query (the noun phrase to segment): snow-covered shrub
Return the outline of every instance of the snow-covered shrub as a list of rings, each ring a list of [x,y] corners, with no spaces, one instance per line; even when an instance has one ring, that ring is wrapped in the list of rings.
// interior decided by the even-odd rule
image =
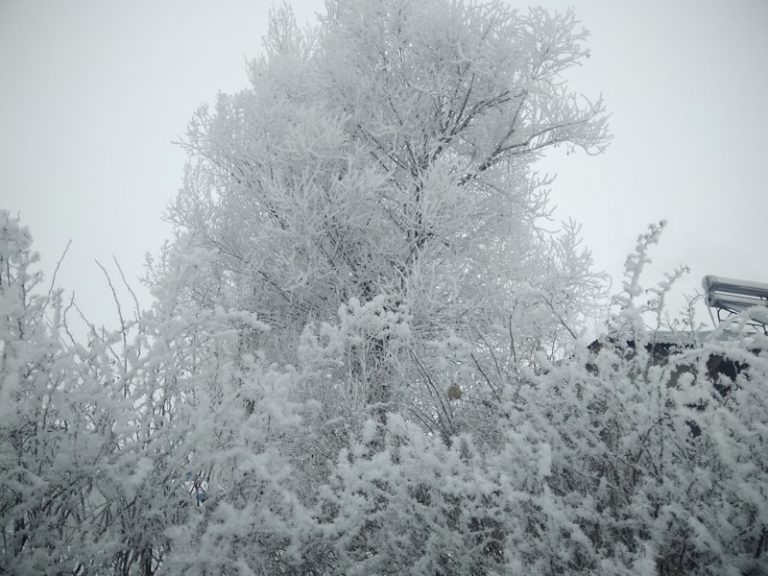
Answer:
[[[523,369],[501,389],[501,406],[495,413],[496,442],[478,445],[470,433],[445,438],[393,414],[388,414],[382,442],[379,421],[369,420],[358,439],[340,453],[327,484],[322,487],[314,514],[324,558],[334,558],[326,573],[431,574],[656,574],[665,575],[766,574],[766,512],[768,504],[768,410],[765,388],[768,377],[768,336],[753,329],[754,324],[768,320],[764,309],[749,310],[706,335],[678,333],[679,347],[659,345],[667,333],[645,327],[645,320],[655,314],[671,282],[663,281],[648,304],[640,302],[640,270],[661,229],[652,228],[628,262],[626,291],[608,325],[614,332],[567,358],[551,363],[543,353],[537,370]],[[729,376],[712,369],[714,360],[723,358],[739,363],[740,372]]]
[[[0,571],[11,574],[75,573],[87,566],[100,566],[109,559],[114,541],[100,529],[100,508],[102,501],[95,485],[114,472],[116,448],[113,433],[115,414],[122,404],[104,393],[104,383],[88,368],[100,363],[81,347],[65,345],[67,308],[63,305],[61,292],[52,286],[47,292],[41,289],[42,275],[32,269],[39,257],[32,250],[30,232],[6,212],[0,212]],[[133,480],[139,471],[125,475],[125,480]]]
[[[648,306],[635,303],[642,291],[638,284],[648,247],[657,241],[660,229],[652,228],[628,263],[624,297],[619,299],[619,309],[609,324],[615,331],[591,348],[524,380],[513,390],[508,408],[511,435],[499,452],[513,454],[541,444],[547,454],[546,481],[541,489],[524,488],[538,507],[529,532],[522,540],[530,573],[579,573],[602,574],[766,574],[766,541],[768,498],[768,410],[765,386],[768,381],[768,337],[752,328],[754,321],[768,319],[764,308],[745,312],[704,337],[699,334],[680,334],[681,347],[659,354],[659,331],[646,329],[642,318],[657,310],[669,283],[663,282]],[[722,357],[739,363],[742,369],[733,379],[712,369],[713,361]],[[497,470],[510,461],[494,456]],[[529,475],[535,468],[535,458],[529,458]]]
[[[390,414],[387,419],[382,446],[378,421],[368,420],[362,439],[341,452],[329,483],[321,491],[317,517],[323,537],[336,560],[328,574],[469,574],[492,573],[504,567],[504,539],[510,522],[516,522],[515,516],[506,514],[498,476],[490,470],[469,436],[458,437],[449,447],[441,439],[426,435],[419,426],[408,423],[398,415]]]

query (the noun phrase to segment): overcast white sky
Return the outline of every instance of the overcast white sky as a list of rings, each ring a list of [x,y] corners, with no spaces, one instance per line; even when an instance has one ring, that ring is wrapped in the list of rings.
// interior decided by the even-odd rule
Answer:
[[[83,310],[97,322],[114,324],[108,289],[93,259],[109,263],[114,254],[132,279],[141,274],[145,252],[156,252],[169,232],[160,215],[181,184],[185,156],[171,141],[181,138],[194,109],[220,91],[231,92],[247,87],[243,61],[259,54],[271,2],[259,0],[66,0],[0,0],[0,206],[16,214],[30,227],[48,275],[69,239],[74,243],[59,275],[59,285],[75,292]],[[615,140],[605,155],[590,158],[582,154],[548,160],[544,167],[560,174],[551,193],[559,218],[573,217],[582,224],[585,243],[593,252],[597,267],[610,273],[618,284],[624,258],[648,223],[665,217],[670,227],[655,257],[655,274],[684,262],[693,271],[679,292],[693,293],[705,273],[768,282],[766,248],[768,143],[768,3],[764,0],[715,0],[573,1],[548,0],[537,3],[557,10],[572,6],[590,36],[591,59],[572,75],[573,87],[590,96],[605,95]],[[297,0],[292,3],[301,20],[323,9],[323,0]],[[524,8],[528,2],[510,2]]]

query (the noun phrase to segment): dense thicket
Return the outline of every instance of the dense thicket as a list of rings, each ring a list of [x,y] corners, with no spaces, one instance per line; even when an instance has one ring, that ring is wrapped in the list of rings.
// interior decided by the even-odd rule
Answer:
[[[0,574],[463,574],[764,574],[768,544],[767,337],[752,326],[768,320],[765,309],[748,310],[702,338],[692,322],[677,327],[679,346],[662,357],[654,352],[660,324],[646,328],[648,318],[662,319],[665,280],[646,304],[639,276],[661,228],[641,236],[600,343],[589,350],[576,338],[602,287],[572,226],[555,235],[539,227],[547,211],[546,184],[532,169],[542,149],[561,144],[597,151],[607,142],[602,107],[567,93],[560,74],[585,56],[572,14],[509,11],[502,3],[337,0],[317,27],[299,30],[287,9],[274,13],[264,57],[252,64],[250,88],[197,112],[186,143],[191,157],[183,188],[168,213],[176,227],[174,239],[149,268],[154,300],[149,310],[119,308],[121,324],[114,332],[92,329],[85,343],[73,337],[67,323],[78,310],[55,289],[42,290],[28,231],[3,212],[0,220]],[[712,358],[737,360],[742,370],[731,377],[712,371]]]

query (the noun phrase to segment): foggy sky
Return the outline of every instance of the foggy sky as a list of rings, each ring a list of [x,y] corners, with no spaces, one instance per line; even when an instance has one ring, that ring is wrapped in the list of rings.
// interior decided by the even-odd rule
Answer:
[[[109,289],[93,259],[109,264],[114,254],[137,289],[145,252],[156,253],[170,232],[160,215],[181,185],[185,156],[172,142],[182,138],[193,111],[203,102],[212,102],[217,91],[234,92],[247,86],[244,61],[259,54],[270,2],[231,0],[210,1],[0,0],[0,208],[8,209],[30,227],[48,276],[69,239],[74,242],[58,276],[58,285],[75,292],[82,309],[97,323],[116,324]],[[611,273],[617,286],[624,258],[648,223],[664,218],[670,222],[648,280],[685,263],[692,269],[672,303],[679,305],[682,293],[693,293],[705,273],[768,282],[765,233],[768,210],[766,182],[768,118],[768,3],[758,0],[690,0],[630,2],[574,1],[577,16],[590,32],[591,59],[570,75],[571,87],[594,99],[602,92],[609,110],[614,141],[603,156],[557,155],[542,163],[542,169],[559,173],[551,195],[558,207],[551,227],[570,216],[582,223],[585,245],[592,250],[597,268]],[[323,8],[322,0],[293,1],[297,16],[304,21]],[[573,3],[550,0],[538,3],[561,11]]]

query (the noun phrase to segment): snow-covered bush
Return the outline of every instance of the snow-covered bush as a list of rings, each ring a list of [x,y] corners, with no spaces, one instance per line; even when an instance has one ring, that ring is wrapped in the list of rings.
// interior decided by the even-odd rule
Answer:
[[[764,309],[755,309],[723,324],[709,335],[678,333],[679,347],[659,347],[659,339],[670,334],[647,328],[642,320],[658,310],[658,300],[671,285],[665,279],[648,303],[641,303],[640,273],[661,228],[641,236],[637,252],[628,259],[626,292],[615,299],[619,308],[607,324],[620,336],[607,334],[599,343],[554,363],[542,358],[539,371],[523,369],[502,388],[502,405],[496,416],[497,442],[478,446],[470,433],[444,438],[390,413],[382,443],[377,420],[369,420],[358,439],[340,453],[314,513],[324,558],[333,556],[335,573],[422,574],[753,574],[765,574],[768,459],[764,449],[768,424],[765,384],[768,380],[768,337],[751,327],[768,319]],[[732,378],[713,369],[713,361],[723,357],[739,363],[740,371]]]
[[[534,545],[528,556],[529,566],[541,566],[532,573],[548,573],[547,565],[558,567],[555,573],[636,574],[764,574],[766,567],[766,511],[768,504],[768,454],[765,450],[768,419],[765,385],[768,380],[768,337],[752,328],[750,319],[768,320],[765,309],[755,309],[720,325],[712,334],[679,334],[678,341],[686,344],[660,354],[658,330],[647,330],[642,322],[648,312],[658,312],[659,301],[670,284],[663,282],[647,306],[638,303],[640,275],[650,246],[657,241],[660,228],[653,227],[648,235],[641,236],[637,252],[628,259],[626,290],[609,325],[615,331],[590,350],[549,366],[543,373],[524,381],[514,390],[508,409],[511,436],[501,454],[520,445],[520,431],[528,431],[522,446],[543,445],[547,453],[546,482],[542,497],[530,491],[546,521],[533,522],[526,541]],[[743,370],[732,379],[712,369],[713,361],[723,358],[739,363]],[[496,460],[496,467],[504,466],[504,460]]]
[[[108,560],[114,541],[100,529],[102,499],[100,489],[117,468],[114,429],[116,413],[126,405],[104,393],[105,382],[97,376],[99,361],[81,348],[65,345],[67,307],[63,305],[61,292],[53,287],[41,291],[42,275],[32,269],[39,257],[32,251],[30,232],[6,212],[0,210],[0,566],[9,574],[77,573],[87,566],[99,566]],[[142,473],[134,470],[126,473],[123,479],[129,483]]]

